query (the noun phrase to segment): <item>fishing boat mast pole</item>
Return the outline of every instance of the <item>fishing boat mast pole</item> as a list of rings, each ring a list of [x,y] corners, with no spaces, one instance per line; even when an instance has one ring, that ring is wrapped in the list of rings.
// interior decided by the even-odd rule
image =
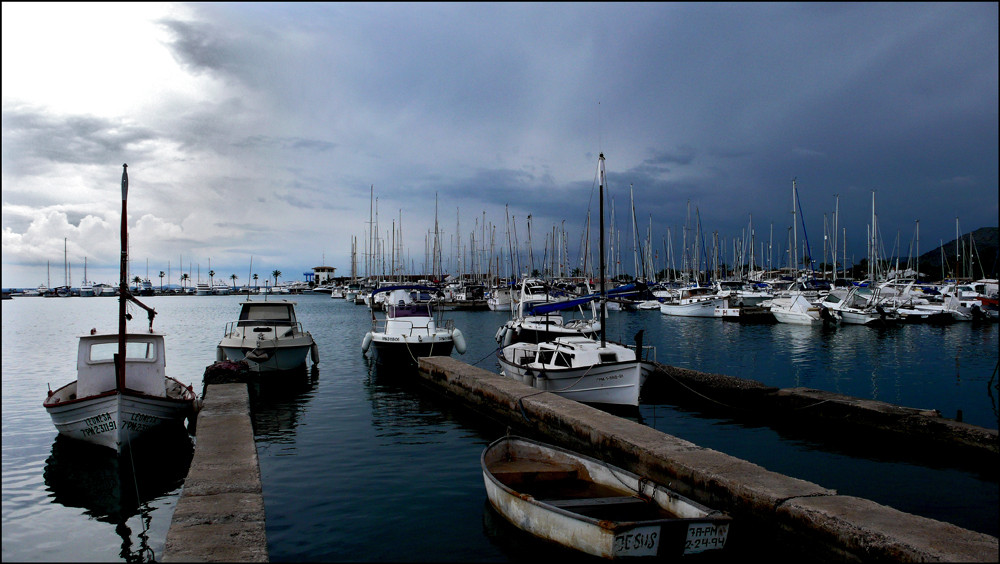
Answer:
[[[121,228],[120,236],[121,242],[119,297],[119,315],[118,352],[116,362],[117,371],[116,378],[116,385],[119,392],[124,391],[125,383],[126,335],[127,331],[126,320],[126,304],[129,294],[127,286],[127,199],[128,186],[127,164],[123,164],[123,171],[121,183],[122,197]]]
[[[604,220],[604,201],[603,197],[605,177],[604,160],[604,156],[601,152],[599,155],[599,184],[600,236],[600,243],[599,247],[600,253],[599,281],[600,300],[599,309],[600,309],[601,345],[602,349],[606,346],[604,329],[605,325],[605,309],[606,305],[605,284],[605,273]]]

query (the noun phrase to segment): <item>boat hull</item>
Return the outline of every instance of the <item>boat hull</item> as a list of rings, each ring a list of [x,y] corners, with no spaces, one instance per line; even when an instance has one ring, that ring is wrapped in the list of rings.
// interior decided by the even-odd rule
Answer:
[[[715,312],[716,308],[722,308],[726,307],[726,300],[723,298],[715,298],[717,299],[701,300],[696,302],[681,304],[664,303],[660,305],[660,312],[665,315],[685,317],[706,317],[711,318],[716,317]]]
[[[501,374],[539,390],[555,393],[563,397],[584,403],[631,406],[638,406],[642,387],[654,367],[649,363],[632,361],[608,363],[588,366],[558,369],[538,369],[523,365],[516,361],[519,347],[517,344],[503,348],[498,356],[501,366]]]
[[[419,358],[434,356],[450,356],[454,348],[454,341],[447,335],[433,339],[424,339],[418,342],[414,339],[405,339],[401,337],[393,337],[397,340],[385,340],[387,336],[380,336],[374,333],[371,345],[372,359],[376,362],[386,365],[416,365]]]
[[[498,513],[517,527],[533,535],[591,555],[611,559],[642,557],[669,558],[709,551],[722,550],[725,546],[731,519],[722,513],[710,509],[628,471],[589,457],[557,447],[518,437],[504,437],[486,447],[480,459],[488,500]]]
[[[245,346],[240,342],[228,344],[224,338],[219,346],[223,352],[226,360],[235,362],[246,360],[251,371],[258,372],[291,370],[299,367],[306,363],[306,359],[313,345],[312,341],[295,344]]]
[[[75,397],[76,382],[67,385],[53,393],[44,403],[46,409],[59,433],[68,437],[112,449],[120,453],[134,442],[155,431],[164,430],[173,425],[183,425],[183,421],[197,412],[197,398],[195,393],[172,378],[168,378],[168,387],[173,397],[160,397],[128,391],[121,393],[112,391],[88,397],[56,401],[57,397]]]

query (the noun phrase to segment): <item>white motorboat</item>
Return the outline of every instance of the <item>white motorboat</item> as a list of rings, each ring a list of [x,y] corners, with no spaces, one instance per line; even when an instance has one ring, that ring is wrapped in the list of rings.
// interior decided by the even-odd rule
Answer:
[[[77,379],[53,391],[49,390],[43,404],[60,434],[122,452],[134,442],[148,437],[152,432],[174,426],[183,426],[184,419],[194,419],[200,405],[193,388],[165,375],[165,345],[163,335],[152,331],[152,321],[156,312],[136,299],[128,289],[126,278],[127,264],[127,168],[123,168],[121,233],[122,249],[118,333],[99,333],[94,329],[87,335],[80,337],[77,361]],[[129,300],[147,311],[150,325],[148,332],[128,333],[126,305]]]
[[[901,320],[895,306],[883,301],[880,297],[881,289],[877,287],[870,291],[866,288],[854,286],[843,297],[837,292],[832,292],[825,297],[821,304],[836,320],[844,324],[865,325],[887,325],[898,324]]]
[[[635,349],[620,344],[607,341],[602,333],[599,338],[583,336],[560,337],[536,342],[521,341],[507,344],[507,335],[496,335],[504,344],[497,354],[502,374],[542,391],[552,392],[564,397],[587,403],[638,407],[642,387],[648,375],[654,368],[654,364],[644,361],[639,355],[649,349],[642,347],[640,330]],[[604,303],[607,297],[604,285],[605,275],[603,227],[604,157],[602,152],[598,162],[601,226],[600,291],[598,295],[600,306],[599,326],[603,326],[605,312]],[[593,303],[595,296],[589,295],[577,299]],[[553,308],[562,307],[559,302],[539,305]],[[522,291],[522,309],[525,304]]]
[[[241,302],[239,320],[227,323],[224,335],[218,346],[217,360],[247,361],[252,371],[261,372],[289,370],[303,366],[308,355],[314,365],[319,363],[318,348],[309,331],[304,331],[295,314],[295,303],[287,300],[265,300]]]
[[[795,294],[788,297],[776,298],[764,303],[778,322],[783,323],[801,325],[819,325],[823,323],[820,308],[812,304],[801,294]]]
[[[419,285],[396,285],[379,288],[372,292],[373,301],[381,294],[385,294],[384,306],[385,316],[380,319],[375,316],[375,307],[371,307],[372,329],[363,337],[362,352],[381,364],[415,365],[420,357],[435,356],[450,356],[453,350],[463,355],[466,350],[466,342],[460,330],[455,328],[452,320],[442,320],[432,297],[439,291],[435,288]]]
[[[674,300],[663,301],[658,308],[665,315],[687,317],[716,317],[716,308],[723,308],[727,306],[727,298],[717,295],[715,288],[704,286],[680,288],[678,297]]]
[[[574,336],[595,337],[600,335],[602,324],[597,317],[595,302],[598,296],[592,294],[577,298],[564,297],[554,298],[549,294],[549,286],[542,279],[526,278],[522,281],[516,302],[516,311],[512,319],[499,328],[495,337],[499,345],[506,346],[520,342],[536,343],[550,340],[560,337],[570,337]],[[575,310],[579,313],[579,317],[568,319],[561,312]],[[590,310],[589,316],[584,310],[584,306],[589,306]]]
[[[687,498],[668,487],[606,462],[559,447],[520,437],[505,436],[490,444],[481,454],[481,465],[487,496],[492,507],[502,516],[520,529],[538,537],[590,555],[611,559],[646,557],[670,560],[705,552],[719,552],[725,548],[732,518]]]
[[[502,285],[493,286],[487,299],[488,308],[492,311],[509,311],[512,306],[512,290],[511,285],[506,283]]]

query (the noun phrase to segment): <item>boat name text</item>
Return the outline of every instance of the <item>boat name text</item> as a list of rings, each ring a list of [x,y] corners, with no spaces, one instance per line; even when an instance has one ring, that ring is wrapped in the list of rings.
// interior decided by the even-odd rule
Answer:
[[[117,425],[113,420],[110,414],[107,412],[94,417],[86,418],[84,422],[87,426],[81,430],[84,437],[92,436],[106,432],[112,431],[117,429]]]

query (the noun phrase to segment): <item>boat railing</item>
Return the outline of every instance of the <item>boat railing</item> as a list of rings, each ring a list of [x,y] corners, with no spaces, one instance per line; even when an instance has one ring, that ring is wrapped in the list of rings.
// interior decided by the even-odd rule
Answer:
[[[269,337],[274,338],[300,333],[305,333],[300,322],[293,322],[286,320],[240,320],[228,322],[225,331],[225,336],[230,336],[239,328],[243,328],[246,332],[244,338],[254,335],[264,334]],[[252,327],[252,330],[247,330],[246,327]]]
[[[636,356],[638,360],[648,362],[656,362],[656,347],[652,345],[643,345],[640,350],[636,350],[636,345],[625,345],[630,349],[636,352]]]
[[[428,335],[443,331],[450,333],[454,331],[454,321],[449,319],[436,321],[434,331],[432,332],[429,324],[415,325],[411,320],[404,318],[396,318],[392,319],[372,319],[372,331],[375,333],[386,333],[388,324],[391,321],[396,329],[407,326],[410,328],[399,332],[394,330],[394,334],[402,333],[407,336]]]

